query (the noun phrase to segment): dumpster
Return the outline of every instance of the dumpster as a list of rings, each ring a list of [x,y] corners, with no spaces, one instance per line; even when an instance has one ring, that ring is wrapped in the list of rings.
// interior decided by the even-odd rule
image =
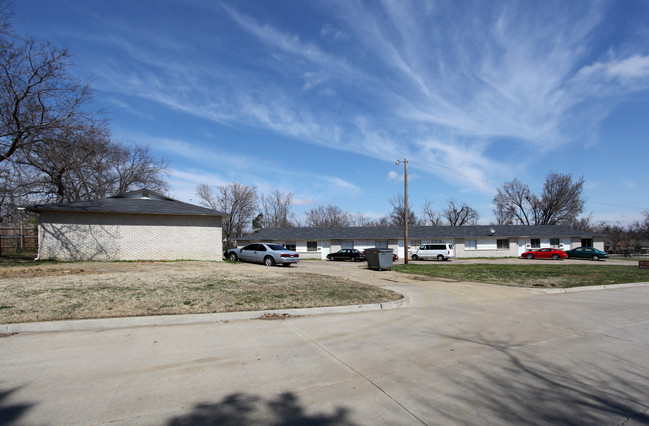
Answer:
[[[387,269],[391,269],[393,266],[393,249],[379,248],[369,248],[365,250],[365,254],[369,268],[375,268],[379,270]]]

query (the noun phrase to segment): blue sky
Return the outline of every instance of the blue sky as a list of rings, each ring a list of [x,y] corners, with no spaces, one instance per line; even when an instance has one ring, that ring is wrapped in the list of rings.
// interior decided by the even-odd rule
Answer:
[[[198,204],[195,189],[198,184],[222,185],[233,181],[256,186],[262,194],[278,189],[295,193],[295,215],[320,205],[334,204],[346,211],[377,218],[391,211],[388,199],[403,192],[403,168],[394,161],[408,157],[410,206],[419,215],[426,198],[440,211],[451,197],[477,209],[483,224],[491,221],[495,188],[517,177],[539,193],[547,172],[569,173],[585,179],[586,212],[597,222],[603,220],[625,224],[638,218],[649,205],[649,2],[640,0],[600,1],[383,1],[327,0],[319,1],[15,0],[15,31],[71,49],[75,75],[93,85],[95,107],[103,109],[115,139],[126,144],[150,145],[155,155],[170,160],[169,181],[173,198]]]

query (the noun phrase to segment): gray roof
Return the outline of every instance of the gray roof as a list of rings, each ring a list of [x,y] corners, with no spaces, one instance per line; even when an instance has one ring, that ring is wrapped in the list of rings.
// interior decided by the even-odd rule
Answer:
[[[478,225],[476,226],[417,226],[409,227],[409,240],[416,239],[475,238],[548,237],[591,237],[600,235],[592,232],[572,229],[568,226],[556,225],[531,226],[523,225]],[[404,234],[404,227],[343,227],[331,228],[309,227],[288,227],[284,228],[272,228],[264,229],[256,233],[244,236],[238,239],[246,241],[266,241],[327,240],[367,240],[402,239]]]
[[[177,215],[194,216],[217,216],[228,217],[226,213],[176,200],[152,191],[144,190],[140,190],[116,195],[112,197],[89,201],[84,201],[50,204],[44,204],[27,206],[26,210],[38,213],[45,211],[59,212],[129,214]]]

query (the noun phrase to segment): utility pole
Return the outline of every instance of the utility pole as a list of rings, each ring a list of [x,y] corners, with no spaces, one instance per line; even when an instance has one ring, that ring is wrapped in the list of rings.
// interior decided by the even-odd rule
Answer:
[[[404,227],[404,264],[408,264],[409,257],[408,244],[408,224],[409,220],[408,201],[408,161],[405,157],[404,160],[397,160],[396,163],[397,167],[402,161],[404,164]]]

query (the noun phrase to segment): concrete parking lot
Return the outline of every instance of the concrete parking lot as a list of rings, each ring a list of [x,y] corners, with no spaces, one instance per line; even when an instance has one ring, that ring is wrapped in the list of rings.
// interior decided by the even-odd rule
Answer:
[[[469,283],[418,281],[390,271],[367,271],[361,264],[316,262],[301,262],[298,269],[333,274],[401,291],[409,302],[393,309],[298,316],[279,321],[250,320],[226,315],[210,318],[210,322],[132,327],[115,320],[106,320],[92,329],[51,332],[24,332],[0,338],[0,423],[17,424],[401,424],[649,424],[649,284],[554,294],[526,289]]]

